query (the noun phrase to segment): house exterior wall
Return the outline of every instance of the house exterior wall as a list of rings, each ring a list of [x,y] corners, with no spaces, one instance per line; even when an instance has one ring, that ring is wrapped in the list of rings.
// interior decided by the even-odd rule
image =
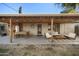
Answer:
[[[30,32],[30,34],[35,35],[37,35],[37,29],[36,24],[23,24],[23,31],[29,32],[28,31]],[[33,27],[32,28],[32,26],[33,26]]]
[[[73,34],[75,30],[75,26],[78,24],[79,24],[79,23],[63,23],[64,24],[60,24],[60,34],[66,34],[72,32]],[[34,24],[28,24],[30,23],[26,24],[23,24],[23,31],[27,31],[25,32],[29,31],[32,35],[37,35],[37,30],[38,32],[37,27],[38,23]],[[43,35],[48,32],[49,32],[48,29],[48,24],[46,23],[43,24],[42,22],[42,35]]]
[[[32,35],[37,35],[37,30],[38,32],[37,27],[38,24],[37,23],[35,24],[23,24],[23,31],[27,31],[25,32],[29,31]],[[48,32],[48,24],[43,24],[42,22],[42,35],[43,35]]]
[[[60,24],[60,34],[66,34],[72,32],[73,34],[75,30],[75,26],[78,24],[79,24],[79,23],[63,23],[64,24]]]
[[[42,35],[46,35],[44,34],[48,32],[48,24],[42,24]]]

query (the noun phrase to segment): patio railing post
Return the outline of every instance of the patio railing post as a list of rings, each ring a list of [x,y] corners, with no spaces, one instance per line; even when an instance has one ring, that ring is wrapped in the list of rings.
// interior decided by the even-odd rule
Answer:
[[[12,43],[12,19],[10,17],[10,43]]]

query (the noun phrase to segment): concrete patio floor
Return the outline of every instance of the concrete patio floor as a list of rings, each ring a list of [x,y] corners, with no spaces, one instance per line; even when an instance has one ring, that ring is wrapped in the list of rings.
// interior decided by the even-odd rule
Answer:
[[[54,38],[53,42],[52,42],[44,37],[42,36],[35,36],[31,37],[21,38],[17,38],[13,39],[13,43],[11,44],[79,44],[79,38],[78,36],[75,40],[71,39],[72,40],[67,39],[63,39],[59,40],[61,39],[55,40]],[[10,44],[10,40],[9,36],[2,36],[4,37],[0,36],[0,44]]]

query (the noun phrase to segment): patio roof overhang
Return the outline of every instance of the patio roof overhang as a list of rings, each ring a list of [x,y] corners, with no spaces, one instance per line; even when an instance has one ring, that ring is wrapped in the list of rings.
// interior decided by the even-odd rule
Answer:
[[[0,14],[0,16],[17,16],[15,17],[19,16],[19,17],[23,16],[21,17],[26,16],[24,17],[29,16],[34,16],[32,17],[36,16],[34,17],[41,16],[51,16],[55,17],[62,16],[79,16],[79,13],[74,13],[76,14],[72,13],[63,13],[61,14]]]
[[[79,14],[78,13],[76,14],[0,14],[0,22],[5,22],[9,23],[9,19],[11,18],[12,19],[12,23],[18,23],[16,22],[23,23],[50,23],[52,18],[53,18],[54,21],[52,22],[57,23],[61,23],[72,22],[76,21],[77,23],[78,21],[75,20],[79,20]]]
[[[12,44],[13,34],[13,29],[12,28],[13,24],[17,23],[15,24],[20,23],[51,23],[51,31],[53,34],[53,23],[59,23],[72,22],[76,21],[77,18],[79,21],[79,14],[29,14],[31,15],[27,14],[0,14],[0,22],[5,22],[10,24],[10,41]]]

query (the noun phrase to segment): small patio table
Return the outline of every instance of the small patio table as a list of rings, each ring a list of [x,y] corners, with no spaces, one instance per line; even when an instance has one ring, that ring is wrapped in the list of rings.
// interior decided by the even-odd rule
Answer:
[[[57,34],[59,35],[53,35],[53,38],[56,39],[66,39],[65,35]]]

